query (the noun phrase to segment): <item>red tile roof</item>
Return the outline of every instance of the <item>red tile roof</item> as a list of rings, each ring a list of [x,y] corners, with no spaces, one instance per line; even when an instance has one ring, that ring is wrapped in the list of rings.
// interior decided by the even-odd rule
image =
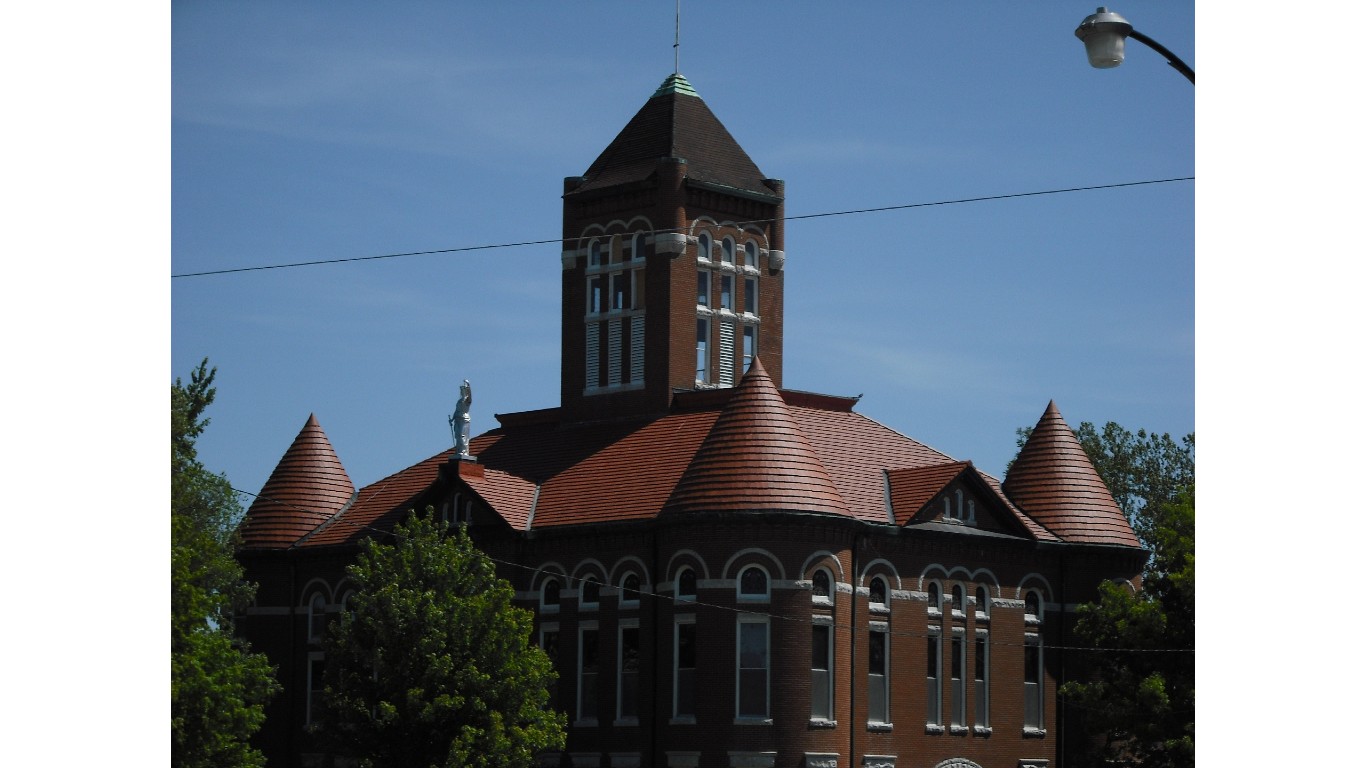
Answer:
[[[1031,517],[1068,542],[1140,546],[1132,528],[1054,403],[1051,401],[1008,472],[1003,488],[1007,497]]]
[[[709,511],[796,511],[849,516],[851,512],[816,453],[757,357],[711,428],[707,436],[677,484],[663,512],[680,514]]]
[[[304,426],[282,458],[247,512],[241,527],[242,547],[247,548],[287,547],[335,515],[352,499],[355,488],[314,415],[310,414]]]

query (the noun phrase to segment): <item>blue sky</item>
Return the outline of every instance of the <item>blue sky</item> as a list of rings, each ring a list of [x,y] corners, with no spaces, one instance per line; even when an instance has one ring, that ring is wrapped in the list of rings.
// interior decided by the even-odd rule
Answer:
[[[673,69],[673,2],[568,3],[178,3],[172,5],[172,274],[558,238],[562,177],[581,174]],[[800,220],[787,225],[786,387],[862,397],[859,412],[998,476],[1015,450],[1015,428],[1033,424],[1053,398],[1070,423],[1113,421],[1178,435],[1194,430],[1194,181]],[[689,3],[682,10],[680,69],[765,174],[786,180],[789,216],[1194,176],[1194,89],[1152,51],[1132,44],[1125,66],[1092,70],[1071,31],[1092,8],[1068,3]],[[494,414],[557,405],[559,369],[559,246],[551,244],[171,280],[171,374],[183,377],[206,355],[218,369],[219,396],[200,444],[204,461],[243,490],[257,492],[310,413],[316,414],[356,484],[370,483],[449,446],[448,417],[464,377],[474,384],[473,432],[496,427]],[[1195,67],[1193,3],[1137,2],[1118,10]]]

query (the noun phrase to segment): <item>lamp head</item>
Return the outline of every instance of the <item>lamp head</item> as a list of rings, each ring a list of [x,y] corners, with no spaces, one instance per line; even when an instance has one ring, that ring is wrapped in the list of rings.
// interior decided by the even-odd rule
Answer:
[[[1133,26],[1119,14],[1111,12],[1105,7],[1098,7],[1096,13],[1085,18],[1075,31],[1075,35],[1084,43],[1090,64],[1095,68],[1111,68],[1119,66],[1124,60],[1124,40],[1133,30]]]

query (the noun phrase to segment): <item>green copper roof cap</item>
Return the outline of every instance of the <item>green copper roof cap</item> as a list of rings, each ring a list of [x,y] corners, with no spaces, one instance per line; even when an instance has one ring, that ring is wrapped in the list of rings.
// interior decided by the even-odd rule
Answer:
[[[674,73],[667,77],[651,98],[657,97],[671,93],[674,93],[701,98],[685,77],[678,73]]]

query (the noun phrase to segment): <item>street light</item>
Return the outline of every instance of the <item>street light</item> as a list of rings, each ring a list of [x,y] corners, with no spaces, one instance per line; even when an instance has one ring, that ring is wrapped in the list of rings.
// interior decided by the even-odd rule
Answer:
[[[1124,61],[1124,39],[1130,37],[1148,46],[1164,57],[1169,65],[1176,69],[1194,85],[1195,79],[1193,69],[1163,46],[1137,30],[1119,14],[1108,11],[1106,7],[1098,7],[1096,13],[1085,18],[1075,31],[1075,35],[1084,43],[1089,61],[1093,67],[1103,69],[1117,67]]]

